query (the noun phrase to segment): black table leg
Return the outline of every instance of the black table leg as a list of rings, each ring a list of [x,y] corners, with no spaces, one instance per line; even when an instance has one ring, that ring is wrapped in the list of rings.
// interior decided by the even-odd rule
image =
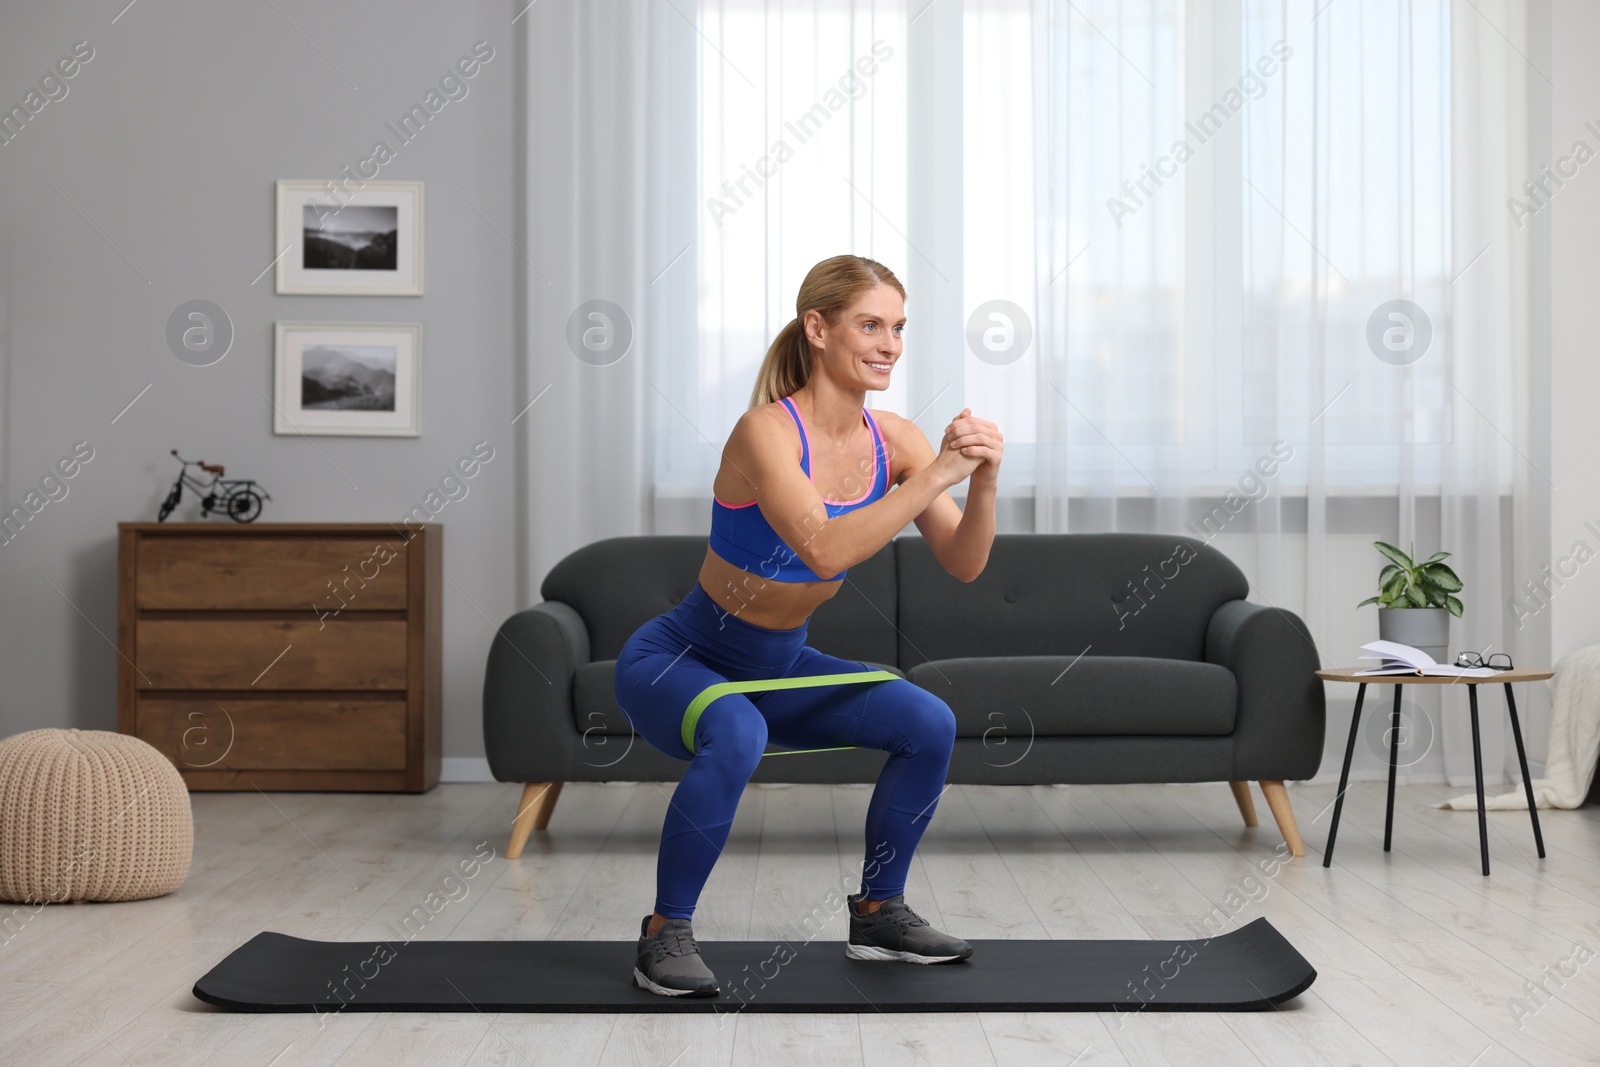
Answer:
[[[1487,831],[1485,801],[1478,712],[1476,696],[1477,684],[1468,684],[1469,702],[1473,744],[1481,859],[1483,875],[1487,876],[1490,872],[1487,842]]]
[[[1367,682],[1359,683],[1345,755],[1329,833],[1324,855],[1323,864],[1325,868],[1330,866],[1336,836],[1358,731],[1362,706]]]
[[[1401,730],[1401,705],[1402,685],[1394,684],[1394,699],[1391,717],[1387,800],[1384,841],[1384,852],[1390,852],[1396,779],[1398,738]]]
[[[1527,763],[1511,683],[1507,682],[1504,687],[1528,805],[1539,857],[1545,859],[1545,850]]]

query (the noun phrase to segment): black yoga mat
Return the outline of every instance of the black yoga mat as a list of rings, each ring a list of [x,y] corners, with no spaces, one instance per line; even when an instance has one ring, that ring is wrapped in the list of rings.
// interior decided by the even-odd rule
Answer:
[[[973,955],[966,961],[930,965],[849,960],[840,941],[699,942],[702,957],[721,982],[721,995],[708,998],[659,996],[630,984],[636,945],[631,941],[448,941],[320,942],[264,931],[237,949],[195,983],[196,998],[224,1008],[246,1012],[351,1011],[613,1012],[1128,1011],[1260,1011],[1296,997],[1313,983],[1317,972],[1265,918],[1259,918],[1239,929],[1204,940],[971,940]]]

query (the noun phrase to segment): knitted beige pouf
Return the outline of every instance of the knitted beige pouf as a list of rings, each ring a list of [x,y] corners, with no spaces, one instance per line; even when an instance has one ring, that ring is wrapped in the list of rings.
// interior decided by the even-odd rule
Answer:
[[[99,730],[37,729],[0,740],[0,900],[13,902],[116,901],[142,899],[170,893],[182,883],[191,865],[193,826],[188,790],[175,766],[153,746],[131,735]]]

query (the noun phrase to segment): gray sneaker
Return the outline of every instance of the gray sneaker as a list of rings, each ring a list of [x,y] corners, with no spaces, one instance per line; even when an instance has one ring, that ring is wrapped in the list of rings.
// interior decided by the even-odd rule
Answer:
[[[925,964],[964,960],[972,954],[972,947],[963,940],[940,932],[905,904],[902,893],[887,898],[877,910],[867,915],[858,914],[855,905],[863,894],[857,893],[849,896],[850,930],[845,952],[848,958],[860,960],[896,960]]]
[[[633,984],[663,996],[717,996],[720,991],[716,978],[702,960],[692,932],[690,919],[668,918],[653,937],[646,935],[651,916],[646,915],[642,921],[635,968],[633,974]]]

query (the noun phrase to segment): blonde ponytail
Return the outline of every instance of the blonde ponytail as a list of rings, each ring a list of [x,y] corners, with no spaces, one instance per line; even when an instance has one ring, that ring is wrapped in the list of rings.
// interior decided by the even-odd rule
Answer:
[[[808,310],[818,310],[830,326],[837,325],[844,310],[861,294],[880,284],[892,285],[905,300],[905,290],[893,272],[879,262],[846,253],[821,261],[810,270],[800,287],[796,302],[796,317],[781,329],[769,348],[758,371],[749,406],[753,408],[779,400],[802,388],[810,380],[815,354],[805,333],[803,317]]]

